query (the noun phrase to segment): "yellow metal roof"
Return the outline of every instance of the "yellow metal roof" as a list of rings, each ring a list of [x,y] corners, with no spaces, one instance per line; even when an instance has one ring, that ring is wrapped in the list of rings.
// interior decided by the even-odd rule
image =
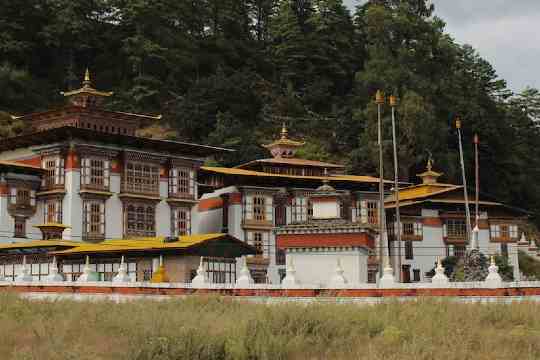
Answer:
[[[4,250],[24,248],[32,248],[49,247],[62,246],[71,247],[80,246],[81,242],[61,240],[32,240],[28,241],[9,243],[4,243],[0,244],[0,250]]]
[[[446,184],[434,183],[432,184],[422,184],[410,186],[399,190],[399,200],[402,201],[410,200],[423,199],[432,196],[462,188],[462,186],[456,185]],[[394,203],[396,197],[392,195],[393,196],[388,197],[386,202]]]
[[[211,172],[227,175],[252,176],[257,177],[273,177],[294,179],[317,180],[342,181],[347,182],[372,183],[377,183],[380,178],[369,176],[343,175],[327,176],[306,176],[282,174],[275,174],[237,168],[213,167],[204,166],[200,169]],[[386,180],[384,181],[390,183],[390,181]]]
[[[181,236],[179,241],[165,242],[165,237],[153,237],[128,239],[108,240],[98,243],[80,243],[76,248],[56,252],[56,254],[97,253],[108,252],[131,251],[156,250],[177,249],[185,249],[208,241],[215,240],[225,237],[227,234],[218,233],[216,234],[205,234],[199,235]]]
[[[44,224],[36,225],[33,227],[39,228],[54,227],[58,228],[62,228],[66,229],[71,227],[63,224],[57,223],[46,223]]]

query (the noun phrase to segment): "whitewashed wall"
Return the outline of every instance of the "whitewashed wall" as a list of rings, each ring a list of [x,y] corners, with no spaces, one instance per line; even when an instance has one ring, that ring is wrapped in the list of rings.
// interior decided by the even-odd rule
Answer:
[[[296,274],[296,278],[303,284],[308,284],[326,286],[330,283],[331,278],[335,275],[337,266],[338,258],[345,273],[343,274],[349,283],[367,283],[367,264],[368,254],[367,250],[360,248],[353,249],[349,248],[349,250],[337,251],[332,251],[328,248],[323,251],[311,250],[301,251],[287,251],[286,257],[288,265],[292,259]]]

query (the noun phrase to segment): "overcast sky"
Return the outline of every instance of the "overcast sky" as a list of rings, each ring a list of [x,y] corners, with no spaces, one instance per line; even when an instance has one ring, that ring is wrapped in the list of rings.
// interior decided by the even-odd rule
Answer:
[[[507,80],[509,88],[518,93],[527,86],[540,88],[540,0],[433,0],[436,15],[444,20],[447,25],[447,31],[455,38],[457,42],[471,44],[480,54],[484,58],[492,64],[501,78]],[[365,1],[359,0],[343,0],[352,10],[356,4]]]

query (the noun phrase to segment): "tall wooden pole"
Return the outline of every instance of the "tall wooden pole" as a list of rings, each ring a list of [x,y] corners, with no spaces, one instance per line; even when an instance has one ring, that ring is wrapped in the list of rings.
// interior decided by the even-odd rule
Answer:
[[[385,264],[384,260],[386,243],[384,243],[385,235],[385,219],[384,196],[384,177],[383,154],[382,120],[381,116],[382,106],[384,103],[384,95],[379,89],[376,94],[376,102],[378,110],[378,134],[379,156],[379,250],[379,277],[382,277]]]
[[[475,225],[473,230],[472,239],[472,244],[471,249],[479,249],[479,190],[480,186],[479,179],[479,153],[478,149],[479,145],[479,139],[476,133],[473,140],[475,148]]]
[[[390,105],[392,108],[392,128],[393,146],[394,168],[394,187],[395,209],[397,228],[395,231],[396,239],[398,247],[397,252],[397,258],[396,271],[398,271],[398,276],[399,282],[402,282],[402,275],[401,264],[402,260],[401,255],[401,244],[401,233],[400,210],[399,188],[399,184],[398,175],[399,171],[397,149],[396,127],[395,110],[397,103],[397,98],[394,96],[390,96],[389,99]]]
[[[478,226],[479,218],[479,190],[480,186],[479,179],[479,150],[478,152],[479,144],[479,139],[478,134],[474,134],[475,156],[475,181],[476,185],[475,194],[475,216],[476,220],[475,222],[475,226]]]
[[[461,168],[463,181],[464,195],[465,204],[466,218],[466,227],[467,237],[466,241],[470,246],[471,232],[471,224],[469,204],[467,186],[465,169],[464,162],[463,150],[462,146],[461,127],[461,120],[458,118],[456,118],[456,126],[458,134],[460,157]]]

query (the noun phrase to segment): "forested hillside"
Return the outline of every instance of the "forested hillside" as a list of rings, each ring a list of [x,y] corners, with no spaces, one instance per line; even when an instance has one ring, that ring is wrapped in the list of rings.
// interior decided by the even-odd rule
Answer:
[[[540,95],[533,88],[514,95],[491,66],[471,47],[456,43],[445,31],[444,19],[437,18],[436,11],[423,0],[373,0],[351,12],[338,0],[3,0],[0,12],[0,97],[1,137],[22,131],[26,127],[6,115],[41,110],[62,105],[60,91],[78,87],[85,68],[90,67],[97,88],[116,92],[107,105],[111,109],[163,114],[162,126],[168,137],[238,149],[234,155],[221,161],[225,166],[267,155],[260,145],[276,135],[282,122],[286,121],[293,137],[305,139],[308,143],[303,156],[345,163],[352,174],[377,174],[374,92],[379,88],[398,96],[400,170],[403,180],[415,181],[414,175],[424,167],[428,151],[434,154],[436,169],[446,172],[445,181],[459,182],[457,140],[452,120],[457,114],[463,118],[467,167],[472,180],[472,138],[475,131],[480,134],[482,191],[514,205],[536,211],[540,209],[540,135],[534,120],[540,115]],[[391,146],[386,142],[387,176],[391,176]],[[386,139],[390,139],[388,110],[385,114]]]

